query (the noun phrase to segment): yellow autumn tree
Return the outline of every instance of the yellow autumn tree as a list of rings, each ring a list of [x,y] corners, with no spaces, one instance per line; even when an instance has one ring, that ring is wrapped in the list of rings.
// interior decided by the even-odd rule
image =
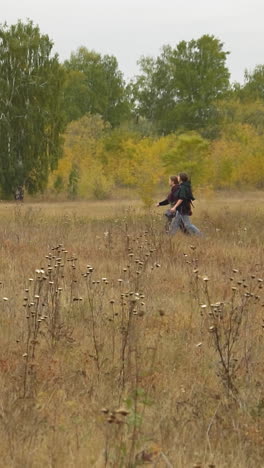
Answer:
[[[59,191],[65,191],[70,196],[105,198],[111,188],[111,180],[105,176],[102,163],[100,159],[101,151],[101,139],[102,135],[110,126],[102,120],[100,116],[87,114],[80,119],[69,124],[64,135],[64,150],[62,159],[59,162],[57,170],[51,176],[49,182],[49,187]]]
[[[225,127],[220,138],[216,140],[212,143],[210,156],[212,168],[212,179],[216,188],[238,188],[242,187],[246,184],[250,188],[263,188],[264,160],[264,136],[257,131],[257,129],[250,125],[233,123]]]
[[[171,149],[164,155],[163,160],[167,174],[172,173],[187,172],[188,174],[196,185],[204,183],[207,179],[209,174],[209,149],[210,145],[208,140],[204,139],[198,132],[188,132],[177,136],[174,140],[174,143]]]
[[[176,136],[169,136],[157,138],[145,138],[134,133],[119,130],[107,135],[105,140],[103,149],[102,160],[108,172],[114,179],[116,184],[135,188],[145,205],[150,205],[153,201],[154,194],[157,186],[164,174],[163,156],[172,146]]]

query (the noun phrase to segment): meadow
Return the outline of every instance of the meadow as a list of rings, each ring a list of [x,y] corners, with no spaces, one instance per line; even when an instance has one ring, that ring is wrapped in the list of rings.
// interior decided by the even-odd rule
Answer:
[[[263,382],[264,360],[264,298],[263,291],[264,269],[263,231],[264,209],[264,193],[223,194],[199,200],[194,208],[193,221],[206,235],[200,238],[179,234],[170,238],[165,232],[162,208],[143,209],[139,201],[124,201],[40,203],[26,202],[22,205],[1,202],[0,207],[0,290],[0,468],[14,468],[132,467],[141,466],[185,468],[251,468],[264,467],[264,387]]]

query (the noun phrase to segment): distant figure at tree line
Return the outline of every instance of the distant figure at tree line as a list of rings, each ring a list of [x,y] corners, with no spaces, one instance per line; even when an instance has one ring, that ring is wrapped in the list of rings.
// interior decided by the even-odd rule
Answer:
[[[170,211],[176,215],[172,220],[170,227],[170,234],[175,234],[181,227],[182,222],[184,227],[189,234],[202,235],[201,231],[195,226],[196,225],[191,224],[189,216],[193,215],[192,214],[192,203],[195,199],[193,195],[192,190],[191,184],[189,178],[187,174],[181,171],[178,176],[179,184],[179,188],[176,195],[174,196],[178,199]]]
[[[171,189],[169,193],[166,198],[162,201],[157,203],[156,207],[162,206],[171,205],[171,207],[174,207],[178,199],[178,192],[180,187],[178,178],[179,177],[174,175],[169,177],[169,185]],[[171,223],[173,218],[175,217],[176,213],[171,211],[169,208],[164,214],[165,215],[167,220],[165,228],[167,233],[168,231],[169,233]],[[184,226],[183,222],[180,223],[180,228],[183,232],[187,233],[187,232]]]
[[[24,198],[24,190],[22,186],[20,186],[22,185],[18,186],[15,192],[15,199],[16,201],[20,201],[23,202]]]

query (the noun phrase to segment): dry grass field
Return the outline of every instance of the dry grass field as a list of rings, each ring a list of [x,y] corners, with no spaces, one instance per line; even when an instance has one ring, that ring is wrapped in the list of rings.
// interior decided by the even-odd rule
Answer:
[[[245,194],[213,198],[196,203],[193,221],[206,234],[202,239],[179,234],[171,238],[164,233],[163,208],[145,212],[138,202],[126,201],[50,203],[0,204],[0,241],[1,251],[0,276],[0,468],[73,468],[134,467],[138,466],[187,468],[251,468],[264,467],[264,287],[264,252],[263,248],[264,194]]]

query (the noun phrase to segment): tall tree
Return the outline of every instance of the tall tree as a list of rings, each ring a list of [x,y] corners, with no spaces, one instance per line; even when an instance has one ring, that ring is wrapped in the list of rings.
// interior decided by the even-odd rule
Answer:
[[[244,79],[244,83],[234,83],[225,99],[222,100],[217,103],[218,120],[219,128],[219,137],[224,126],[234,123],[238,123],[250,125],[256,129],[259,134],[264,134],[264,65],[258,65],[252,70],[254,71],[245,70]]]
[[[116,57],[107,55],[102,56],[98,53],[91,51],[84,47],[80,47],[76,53],[72,53],[70,59],[65,62],[65,67],[68,72],[68,76],[65,88],[65,98],[68,121],[79,119],[86,113],[97,114],[101,115],[104,120],[109,122],[113,126],[118,125],[129,116],[130,109],[125,82],[122,74],[118,68]]]
[[[139,62],[142,73],[137,78],[134,84],[134,92],[139,114],[150,119],[156,123],[160,131],[166,133],[180,129],[202,129],[213,123],[215,117],[214,108],[214,102],[225,94],[229,86],[229,72],[226,66],[226,60],[228,52],[223,51],[223,44],[213,36],[205,35],[197,40],[181,41],[174,49],[170,46],[164,46],[160,56],[156,59],[143,57]]]
[[[253,71],[251,72],[246,69],[244,77],[245,79],[243,85],[237,85],[235,91],[242,100],[246,101],[259,100],[264,101],[264,65],[257,65]]]
[[[52,47],[53,45],[48,36],[41,34],[39,28],[30,21],[24,24],[20,22],[9,27],[5,24],[0,27],[0,183],[3,195],[10,197],[19,185],[25,186],[31,193],[44,189],[47,182],[49,171],[55,168],[61,151],[60,135],[64,125],[64,115],[62,109],[62,93],[64,77],[64,72],[58,61],[57,55],[51,56]]]

